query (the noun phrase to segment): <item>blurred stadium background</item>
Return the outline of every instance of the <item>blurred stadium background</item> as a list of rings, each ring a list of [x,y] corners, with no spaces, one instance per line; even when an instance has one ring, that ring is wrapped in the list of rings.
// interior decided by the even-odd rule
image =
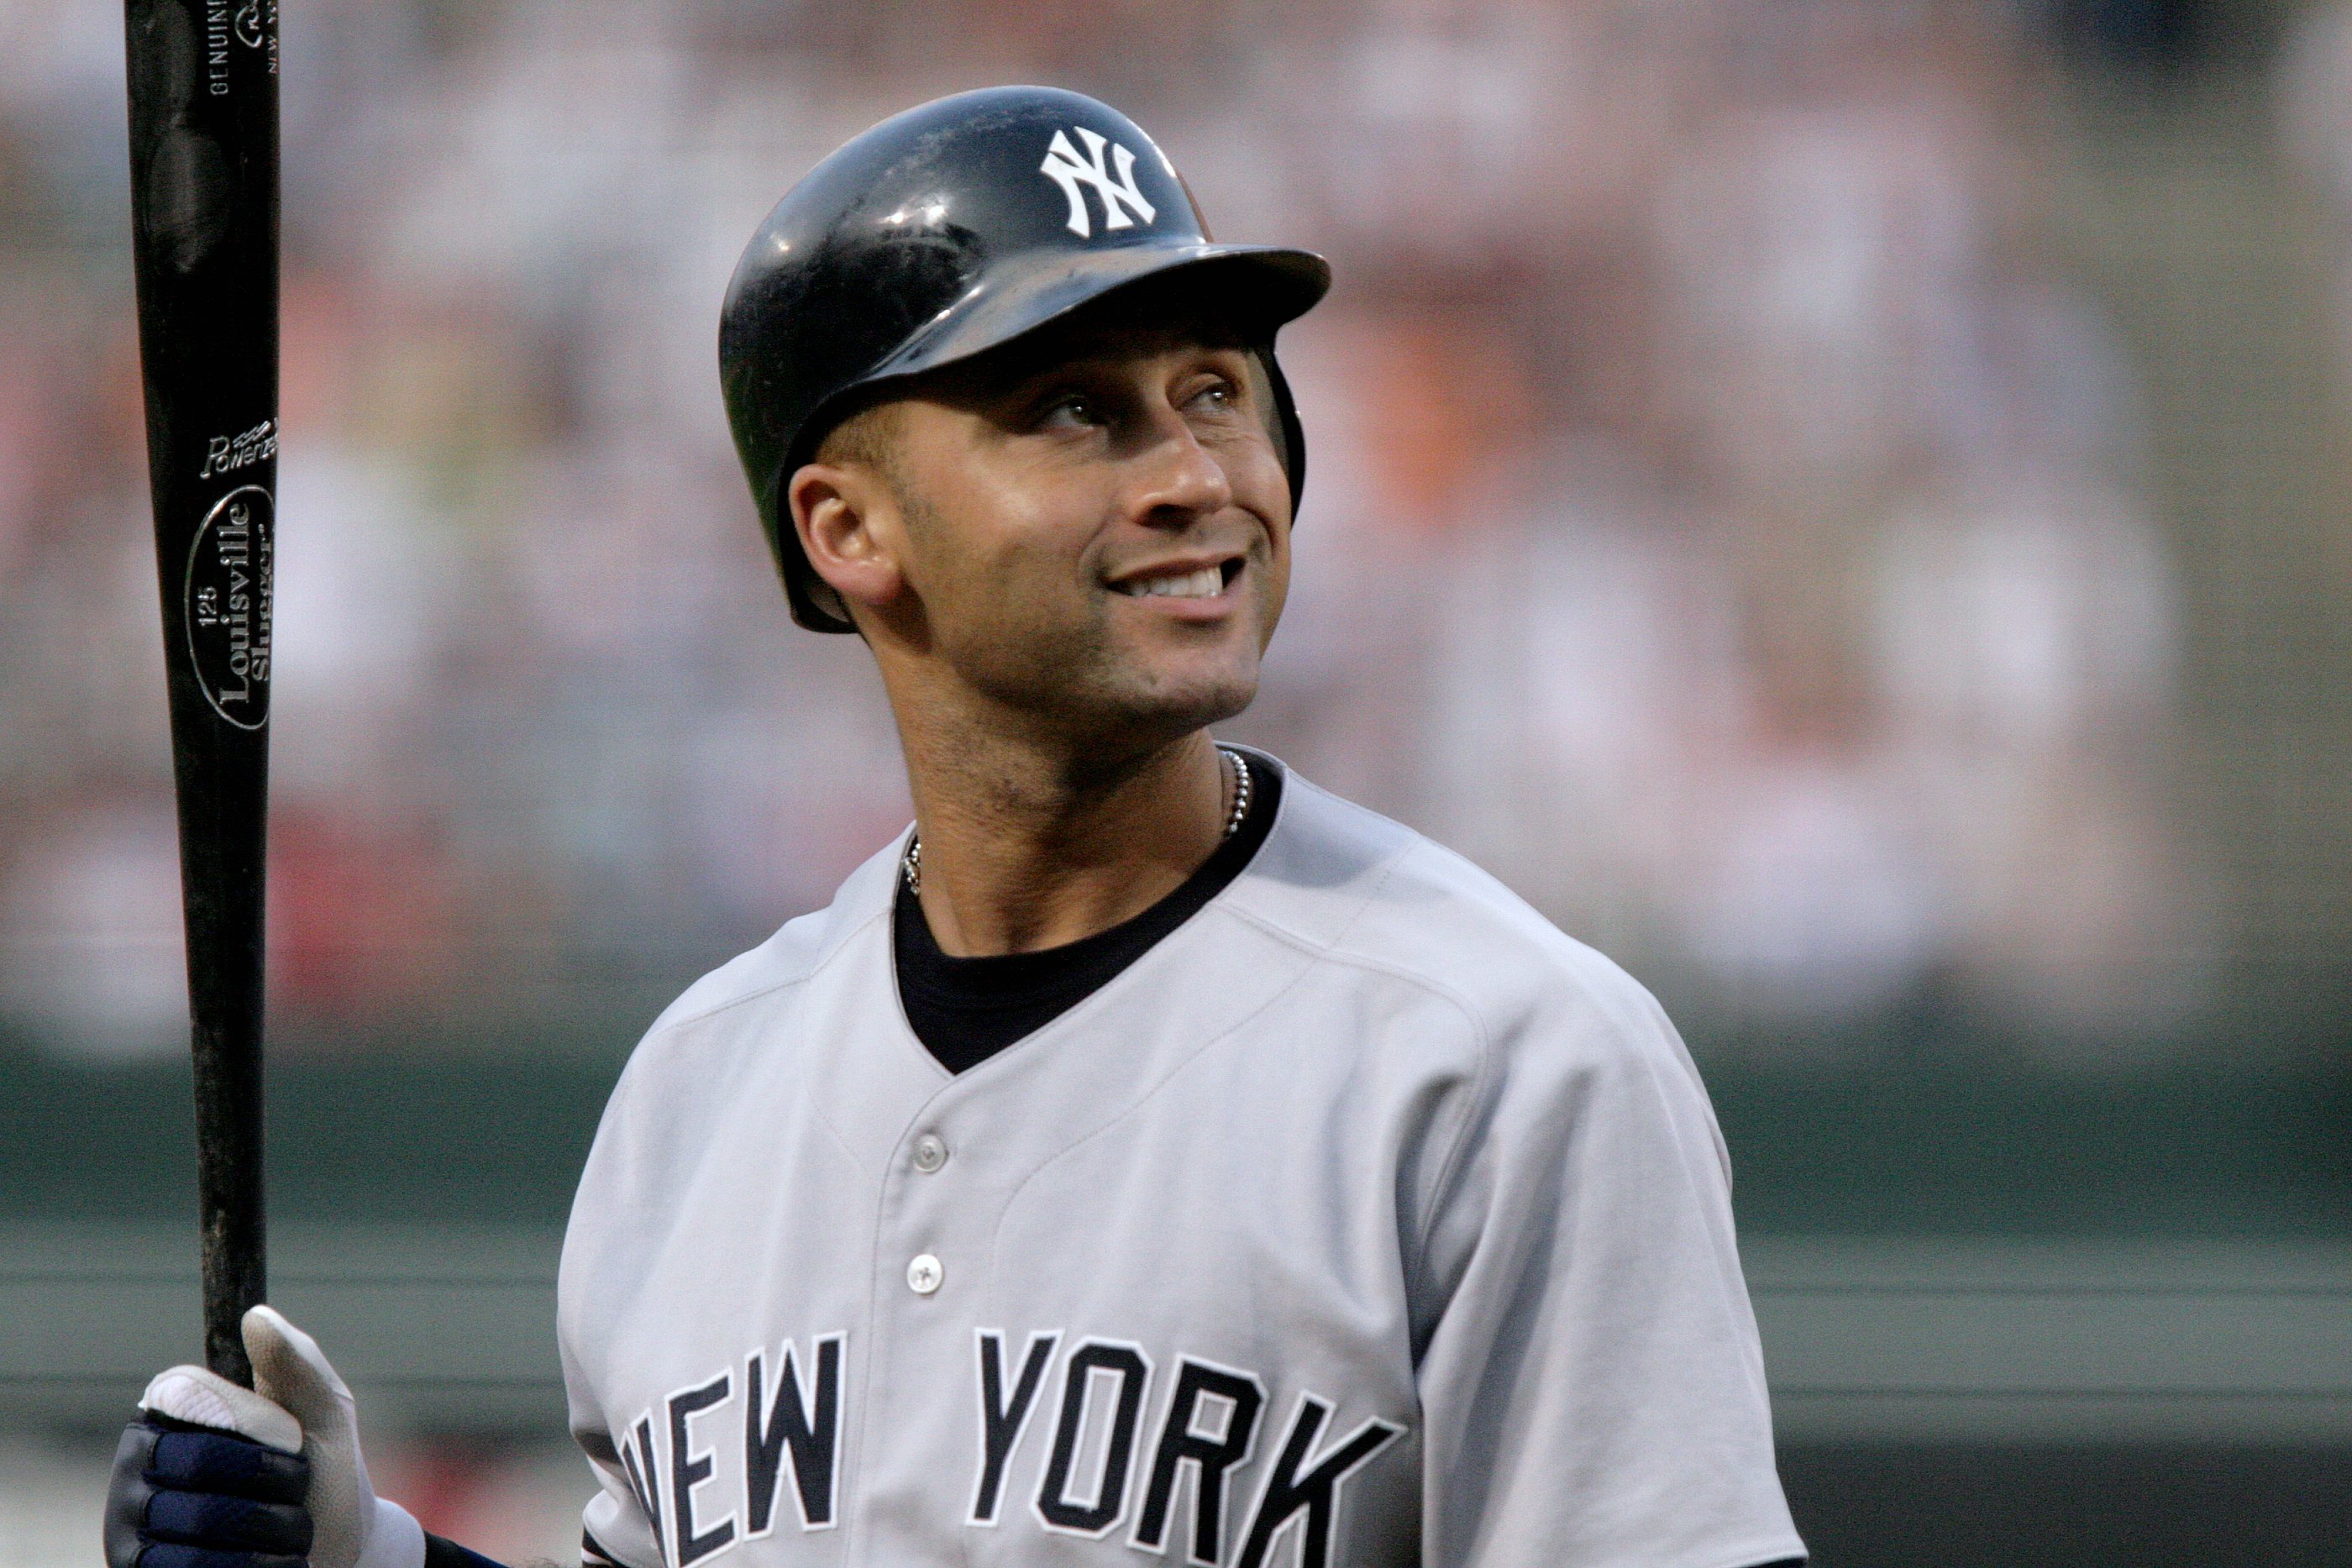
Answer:
[[[2352,1563],[2352,5],[2169,0],[296,0],[286,5],[286,375],[272,885],[272,1174],[278,1296],[351,1371],[387,1490],[483,1551],[570,1561],[586,1472],[563,1451],[550,1322],[554,1246],[596,1110],[634,1036],[684,981],[811,905],[906,817],[892,731],[856,647],[789,627],[724,437],[712,361],[717,301],[739,246],[780,191],[836,141],[891,110],[969,85],[1040,79],[1107,95],[1155,130],[1224,236],[1309,243],[1334,257],[1339,288],[1287,340],[1315,448],[1297,598],[1244,738],[1469,852],[1657,989],[1692,1038],[1725,1122],[1795,1508],[1822,1565]],[[176,878],[128,262],[120,10],[106,0],[0,0],[0,1568],[92,1563],[105,1452],[143,1376],[196,1344]]]

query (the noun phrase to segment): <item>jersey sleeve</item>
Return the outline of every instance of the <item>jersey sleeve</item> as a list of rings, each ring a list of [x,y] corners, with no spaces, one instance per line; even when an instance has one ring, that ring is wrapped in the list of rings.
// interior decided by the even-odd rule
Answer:
[[[581,1547],[583,1568],[666,1568],[659,1523],[648,1510],[648,1501],[658,1496],[649,1487],[657,1484],[650,1476],[632,1473],[639,1454],[623,1451],[578,1354],[573,1337],[582,1331],[578,1314],[560,1308],[558,1337],[572,1435],[588,1460],[599,1488],[583,1509]]]
[[[1737,1568],[1803,1556],[1777,1479],[1760,1346],[1737,1254],[1724,1146],[1695,1068],[1661,1009],[1614,968],[1555,1012],[1490,1030],[1484,1068],[1423,1230],[1415,1291],[1423,1325],[1417,1374],[1423,1416],[1423,1561],[1431,1568],[1493,1568],[1539,1562],[1567,1568]]]
[[[663,1568],[664,1559],[650,1521],[623,1474],[616,1458],[598,1458],[594,1443],[583,1439],[600,1487],[583,1511],[581,1550],[583,1568]]]

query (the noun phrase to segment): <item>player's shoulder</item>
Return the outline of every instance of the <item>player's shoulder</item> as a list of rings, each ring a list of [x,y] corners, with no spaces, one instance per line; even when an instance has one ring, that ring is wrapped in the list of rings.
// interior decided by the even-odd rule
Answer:
[[[679,1058],[694,1059],[697,1072],[706,1069],[708,1056],[774,1037],[772,1025],[807,981],[835,959],[858,930],[888,912],[887,894],[899,849],[896,841],[851,873],[828,905],[792,919],[765,940],[701,977],[678,996],[651,1024],[632,1056],[629,1077],[658,1072]]]
[[[1401,823],[1325,790],[1292,772],[1286,773],[1281,818],[1251,867],[1234,904],[1246,915],[1335,961],[1412,984],[1451,998],[1488,1039],[1577,1039],[1591,1049],[1624,1048],[1646,1054],[1672,1038],[1663,1013],[1644,988],[1612,959],[1564,933],[1496,877],[1460,854]]]

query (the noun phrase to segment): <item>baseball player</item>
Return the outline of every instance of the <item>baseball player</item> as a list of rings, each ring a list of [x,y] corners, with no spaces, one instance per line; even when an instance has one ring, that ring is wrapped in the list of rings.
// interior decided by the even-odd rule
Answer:
[[[1284,601],[1306,444],[1272,344],[1327,288],[1325,262],[1299,250],[1214,244],[1173,165],[1120,113],[1077,94],[1021,87],[959,95],[898,115],[845,144],[784,196],[747,248],[723,307],[720,362],[734,434],[799,623],[864,638],[901,733],[917,821],[813,913],[696,984],[653,1025],[615,1089],[580,1184],[561,1266],[560,1338],[573,1431],[600,1484],[583,1516],[588,1568],[1113,1564],[1145,1556],[1237,1568],[1746,1568],[1801,1559],[1775,1472],[1764,1375],[1734,1240],[1725,1151],[1692,1061],[1650,996],[1461,858],[1208,731],[1248,705]],[[107,1531],[114,1568],[457,1568],[477,1560],[372,1492],[342,1384],[309,1338],[266,1307],[247,1320],[257,1393],[186,1367],[157,1377],[121,1449]]]

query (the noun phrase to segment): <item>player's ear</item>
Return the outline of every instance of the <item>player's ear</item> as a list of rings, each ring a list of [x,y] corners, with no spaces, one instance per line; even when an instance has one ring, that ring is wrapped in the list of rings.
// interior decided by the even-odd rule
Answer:
[[[885,477],[865,464],[813,462],[799,468],[788,481],[786,497],[801,547],[820,581],[843,601],[845,615],[856,605],[878,612],[902,593],[906,580],[898,552],[897,497]]]

